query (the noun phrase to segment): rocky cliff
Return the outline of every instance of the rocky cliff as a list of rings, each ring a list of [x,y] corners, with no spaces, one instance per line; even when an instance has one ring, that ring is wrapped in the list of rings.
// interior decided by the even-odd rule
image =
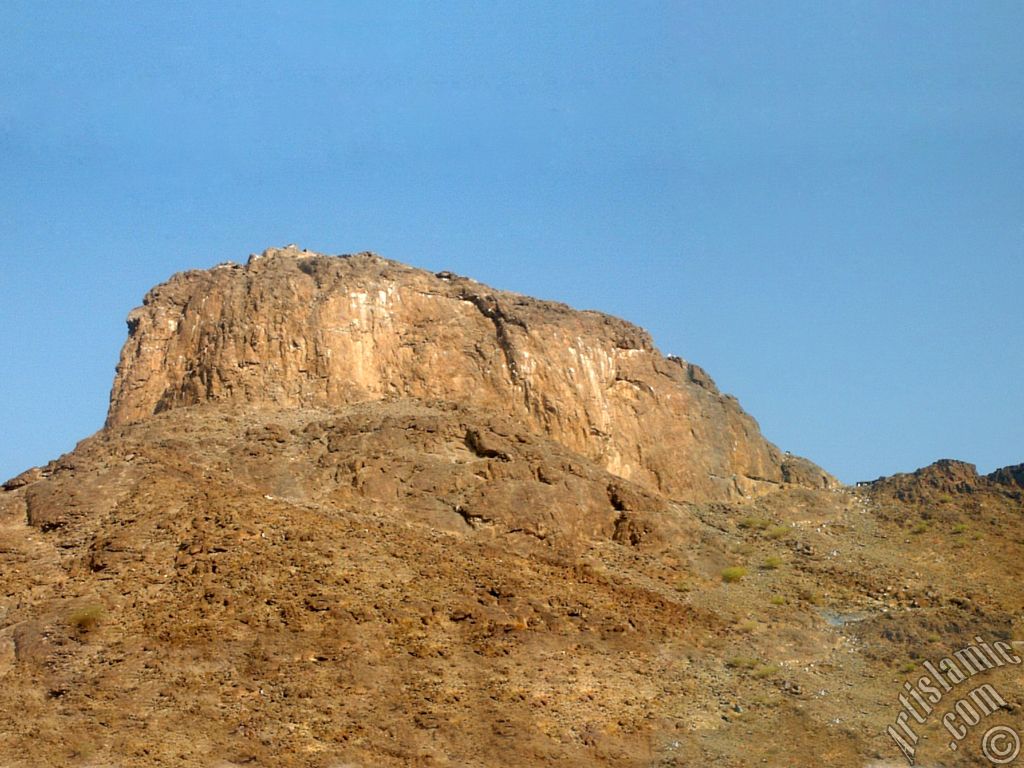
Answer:
[[[350,768],[428,766],[608,767],[821,765],[862,768],[903,759],[887,731],[897,714],[896,695],[924,659],[941,659],[981,637],[1024,645],[1021,590],[1024,464],[979,477],[973,465],[951,461],[853,488],[838,487],[815,465],[783,455],[761,437],[755,423],[696,366],[661,356],[643,331],[613,318],[496,291],[450,274],[431,275],[366,254],[337,259],[285,248],[237,265],[186,273],[158,287],[132,315],[106,427],[67,454],[0,484],[0,765]],[[1018,728],[1024,693],[1018,666],[985,673],[1009,706],[985,721]],[[952,765],[942,718],[922,727],[918,764]],[[975,765],[977,739],[956,754]]]
[[[903,501],[922,502],[934,502],[938,499],[947,499],[953,495],[975,495],[998,494],[1019,497],[1024,487],[1024,465],[1005,466],[987,475],[979,475],[974,464],[952,459],[942,459],[911,473],[902,473],[880,478],[870,483],[860,483],[859,486],[870,486],[875,492],[889,494]]]
[[[503,414],[593,460],[612,473],[672,497],[701,501],[751,495],[788,483],[830,488],[835,480],[809,462],[785,455],[763,438],[756,423],[697,366],[661,355],[643,329],[609,316],[494,290],[467,278],[415,269],[366,253],[336,258],[289,247],[252,256],[247,265],[223,264],[210,270],[183,272],[150,292],[128,319],[129,337],[121,356],[111,398],[107,426],[125,425],[159,412],[209,401],[273,407],[330,407],[401,398],[451,401]]]

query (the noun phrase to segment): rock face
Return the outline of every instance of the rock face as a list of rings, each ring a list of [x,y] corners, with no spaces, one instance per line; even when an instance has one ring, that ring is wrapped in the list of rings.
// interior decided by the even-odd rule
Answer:
[[[988,475],[987,478],[996,483],[1018,489],[1024,489],[1024,464],[1018,464],[1001,468]]]
[[[403,398],[456,402],[506,416],[592,460],[615,475],[672,497],[691,500],[723,499],[755,494],[787,482],[828,488],[836,481],[811,463],[785,455],[763,438],[755,421],[731,397],[721,394],[701,368],[660,354],[645,331],[620,319],[495,290],[449,273],[429,274],[367,253],[335,258],[290,247],[252,256],[246,266],[227,264],[210,270],[181,273],[150,292],[128,319],[129,338],[123,349],[111,397],[107,426],[125,425],[162,411],[209,401],[272,407],[332,407]]]
[[[1018,496],[1024,487],[1024,465],[1006,466],[984,476],[979,475],[974,464],[952,459],[941,459],[912,473],[903,473],[881,478],[869,484],[875,490],[892,495],[904,501],[928,502],[940,497],[947,498],[954,495],[973,495],[997,493]]]

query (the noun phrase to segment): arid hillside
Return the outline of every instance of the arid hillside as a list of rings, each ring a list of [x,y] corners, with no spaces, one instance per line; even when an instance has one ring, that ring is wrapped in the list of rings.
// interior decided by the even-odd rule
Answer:
[[[886,730],[897,722],[905,682],[979,639],[1023,650],[1024,474],[1018,465],[980,478],[970,464],[950,461],[853,488],[765,441],[753,420],[696,365],[660,355],[645,332],[618,319],[497,291],[465,278],[416,270],[367,254],[335,258],[286,247],[238,264],[181,274],[153,290],[131,315],[105,428],[62,457],[4,483],[0,501],[0,766],[293,766],[365,768],[412,766],[861,766],[905,764],[900,747]],[[1006,663],[950,691],[915,730],[919,765],[986,765],[982,735],[993,726],[1024,727],[1022,666]],[[1006,703],[956,740],[941,717],[980,682],[989,682]]]

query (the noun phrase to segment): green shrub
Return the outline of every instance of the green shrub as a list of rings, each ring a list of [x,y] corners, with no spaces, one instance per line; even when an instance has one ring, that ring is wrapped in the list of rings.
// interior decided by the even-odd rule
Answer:
[[[724,569],[721,573],[722,581],[726,583],[734,583],[739,581],[748,574],[748,569],[742,566],[732,566]]]
[[[762,679],[771,677],[777,674],[779,670],[778,666],[767,664],[761,664],[754,669],[753,673],[753,677]]]
[[[69,617],[69,624],[78,631],[85,632],[93,630],[98,624],[103,614],[103,610],[101,606],[97,605],[87,605],[79,608],[72,612]]]

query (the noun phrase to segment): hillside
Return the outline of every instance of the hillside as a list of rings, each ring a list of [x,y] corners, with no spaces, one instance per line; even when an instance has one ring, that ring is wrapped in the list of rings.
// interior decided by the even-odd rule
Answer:
[[[753,420],[695,364],[661,356],[643,330],[612,317],[494,290],[460,276],[422,272],[369,254],[335,258],[290,248],[269,250],[248,263],[176,275],[131,313],[105,428],[65,456],[6,482],[0,495],[0,764],[14,766],[644,766],[900,765],[904,758],[886,729],[895,722],[905,679],[980,638],[1011,643],[1023,637],[1024,499],[1019,465],[980,478],[971,465],[949,461],[852,489],[765,441]],[[985,673],[1008,703],[953,750],[938,716],[920,727],[919,765],[987,765],[978,744],[984,729],[998,722],[1020,727],[1024,695],[1019,666]]]

